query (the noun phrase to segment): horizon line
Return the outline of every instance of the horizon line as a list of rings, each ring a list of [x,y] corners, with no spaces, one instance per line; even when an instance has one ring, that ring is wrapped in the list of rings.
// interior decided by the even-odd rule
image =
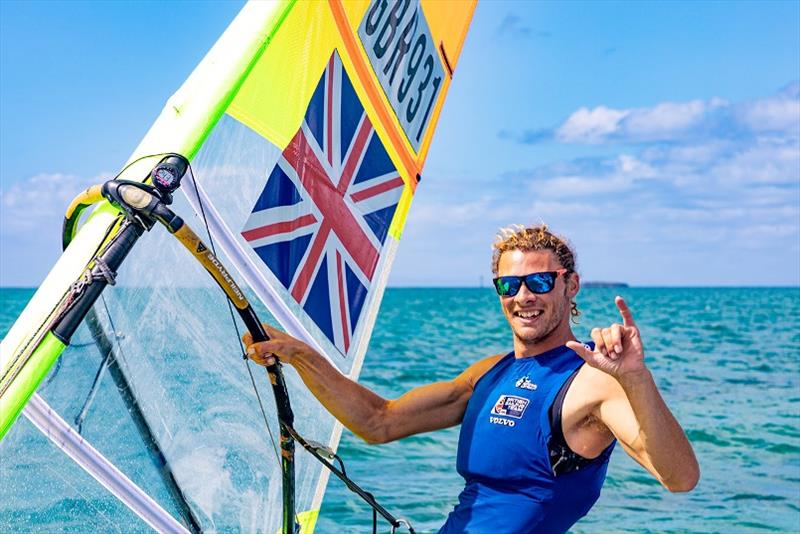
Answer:
[[[689,285],[633,285],[625,283],[624,285],[612,285],[606,282],[594,282],[590,281],[581,283],[590,286],[581,288],[586,289],[695,289],[699,288],[718,289],[800,289],[800,282],[794,285],[781,284],[769,285],[757,285],[749,284],[737,285],[733,284],[723,285],[707,285],[703,284]],[[491,289],[492,285],[387,285],[385,289]],[[0,285],[0,289],[13,289],[36,290],[39,286],[4,285]],[[593,285],[594,284],[604,284],[602,285]]]

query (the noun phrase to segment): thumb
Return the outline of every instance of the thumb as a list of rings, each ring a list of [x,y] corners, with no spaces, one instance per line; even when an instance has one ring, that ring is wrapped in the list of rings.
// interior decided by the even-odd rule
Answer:
[[[286,334],[282,331],[271,325],[267,323],[262,323],[262,326],[270,339],[272,339],[284,337]]]
[[[575,352],[582,358],[585,360],[590,361],[594,359],[594,354],[592,350],[586,345],[582,343],[575,341],[568,341],[566,344],[567,347]]]

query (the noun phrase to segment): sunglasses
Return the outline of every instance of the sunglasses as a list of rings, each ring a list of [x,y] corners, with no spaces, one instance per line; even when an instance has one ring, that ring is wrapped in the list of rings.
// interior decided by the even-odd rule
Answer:
[[[499,296],[512,297],[518,293],[521,287],[523,282],[532,293],[539,294],[543,294],[548,293],[554,289],[555,282],[559,275],[563,275],[572,271],[568,269],[560,269],[555,271],[533,273],[521,276],[502,276],[493,279],[494,286]]]

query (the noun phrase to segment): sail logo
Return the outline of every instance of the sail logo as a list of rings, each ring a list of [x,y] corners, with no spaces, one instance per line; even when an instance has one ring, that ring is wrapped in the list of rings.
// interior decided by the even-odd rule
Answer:
[[[301,126],[272,169],[241,234],[289,294],[285,298],[299,304],[322,335],[344,355],[354,346],[358,326],[373,283],[378,279],[379,264],[390,226],[405,185],[368,118],[338,54],[334,51],[313,93]]]
[[[240,301],[244,301],[245,298],[238,286],[213,253],[210,252],[206,257],[208,263],[214,267],[227,286]]]
[[[501,395],[498,399],[491,410],[491,414],[519,419],[523,417],[525,411],[530,401],[526,398],[510,395]]]
[[[443,84],[444,74],[442,63],[429,27],[418,0],[400,0],[392,2],[385,0],[372,0],[360,25],[358,33],[375,74],[379,81],[408,140],[416,152],[419,152],[421,142],[428,127],[435,103]]]
[[[523,389],[533,391],[537,390],[538,386],[530,380],[528,376],[523,376],[516,381],[515,386],[520,389]]]

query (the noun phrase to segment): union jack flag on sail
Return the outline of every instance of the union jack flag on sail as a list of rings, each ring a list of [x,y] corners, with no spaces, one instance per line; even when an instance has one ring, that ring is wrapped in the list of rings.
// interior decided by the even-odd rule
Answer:
[[[370,122],[336,51],[334,51],[312,96],[302,124],[273,169],[241,233],[275,276],[330,341],[346,356],[351,345],[361,313],[374,279],[386,237],[403,189],[403,181]]]

